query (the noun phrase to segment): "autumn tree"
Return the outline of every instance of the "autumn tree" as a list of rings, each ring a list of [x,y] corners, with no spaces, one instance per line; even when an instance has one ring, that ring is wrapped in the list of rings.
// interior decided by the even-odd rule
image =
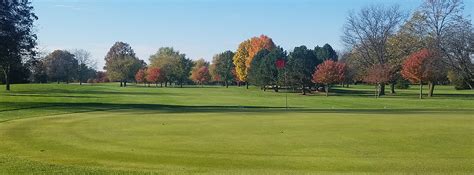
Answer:
[[[34,21],[38,19],[33,10],[33,6],[31,5],[31,1],[27,0],[16,1],[6,0],[0,2],[0,70],[5,79],[6,89],[9,92],[13,68],[21,68],[22,61],[26,58],[32,58],[36,55],[35,49],[37,37],[34,28]]]
[[[106,73],[107,72],[101,71],[97,71],[96,74],[95,79],[96,77],[96,82],[104,83],[109,82],[110,82],[110,81]]]
[[[302,90],[302,94],[305,95],[307,87],[311,85],[312,81],[312,76],[317,66],[322,63],[322,59],[320,59],[316,56],[316,52],[310,49],[305,46],[301,46],[299,47],[295,47],[291,53],[290,51],[288,58],[287,71],[287,75],[291,84],[297,85],[301,86]]]
[[[404,61],[402,71],[401,73],[403,77],[410,81],[412,83],[420,83],[420,100],[422,97],[423,83],[427,83],[435,81],[441,77],[440,70],[442,70],[441,66],[441,62],[439,56],[434,52],[427,49],[423,49],[417,52],[416,52],[411,55]],[[434,87],[430,86],[430,91],[429,95],[431,98]]]
[[[254,37],[239,44],[239,46],[234,56],[233,61],[236,70],[237,76],[240,82],[246,82],[247,87],[248,89],[248,82],[247,80],[252,61],[254,57],[260,50],[265,49],[269,51],[277,47],[275,45],[272,40],[272,39],[265,35],[261,35],[260,37]]]
[[[147,82],[146,78],[147,74],[146,75],[147,71],[146,69],[141,69],[136,73],[135,77],[135,81],[138,83],[142,83],[146,84]]]
[[[388,64],[391,57],[389,57],[388,40],[391,36],[395,34],[400,25],[405,20],[405,14],[400,11],[399,6],[391,6],[387,7],[382,5],[376,6],[375,5],[363,8],[357,13],[352,12],[348,17],[344,29],[343,42],[354,50],[359,54],[356,58],[361,65],[360,68],[365,70],[361,72],[368,72],[367,69],[372,67],[375,65],[383,65]],[[385,84],[380,84],[381,88],[380,95],[385,95]]]
[[[150,67],[153,68],[158,68],[162,71],[166,72],[166,75],[164,79],[165,87],[167,87],[168,83],[174,81],[175,77],[176,67],[177,61],[180,56],[179,52],[170,47],[162,47],[154,54],[150,56],[149,60],[151,64]]]
[[[403,61],[411,54],[423,48],[430,46],[432,42],[425,29],[424,30],[425,26],[423,25],[424,17],[421,13],[415,12],[408,21],[403,24],[395,35],[390,36],[388,40],[388,63],[391,67],[393,73],[392,78],[390,81],[391,94],[395,94],[395,83],[404,82],[399,80],[403,79],[400,72],[401,72]]]
[[[135,53],[129,44],[122,42],[116,42],[110,49],[105,58],[106,63],[104,68],[107,72],[109,78],[114,81],[120,81],[120,86],[126,86],[127,81],[133,80],[136,73],[139,69],[144,67],[144,62],[136,57]]]
[[[234,80],[234,77],[233,72],[235,69],[233,62],[234,53],[231,51],[225,51],[225,52],[217,54],[213,57],[212,64],[210,70],[210,71],[213,76],[215,80],[218,79],[218,81],[222,81],[226,87],[227,89],[228,87],[230,82]]]
[[[205,83],[209,82],[211,78],[211,76],[209,72],[209,70],[207,66],[201,66],[192,72],[191,79],[196,83],[202,85]]]
[[[329,89],[332,84],[341,83],[344,79],[344,75],[345,65],[342,63],[336,62],[332,60],[326,60],[321,64],[317,66],[316,70],[313,75],[313,82],[323,84],[325,85],[325,88],[326,96],[328,96]]]
[[[194,66],[192,69],[191,76],[191,80],[198,84],[203,85],[203,83],[206,83],[210,81],[211,77],[209,70],[209,62],[208,62],[201,58],[193,62]]]
[[[194,65],[192,69],[193,71],[202,67],[209,67],[210,63],[202,58],[198,59],[194,61],[193,60],[193,65]]]
[[[182,87],[184,82],[189,78],[191,70],[193,66],[192,60],[188,59],[185,54],[180,53],[180,52],[175,50],[171,47],[161,47],[154,55],[150,56],[151,67],[155,67],[159,68],[166,73],[165,82],[165,88],[168,83],[174,82],[178,83]]]
[[[391,81],[393,72],[391,69],[390,65],[386,64],[377,64],[372,66],[367,70],[366,74],[363,79],[364,82],[375,85],[375,96],[376,98],[380,97],[380,90],[381,92],[383,87],[382,85],[386,84]]]
[[[166,81],[166,76],[164,71],[160,68],[156,67],[152,67],[148,69],[147,70],[146,77],[146,81],[150,83],[155,83],[156,86],[159,82],[160,83],[162,87],[162,83]]]
[[[46,69],[46,73],[50,81],[56,81],[59,85],[59,82],[64,82],[68,83],[77,77],[78,62],[73,54],[67,51],[61,50],[55,50],[47,56],[46,56],[44,60],[44,64]]]

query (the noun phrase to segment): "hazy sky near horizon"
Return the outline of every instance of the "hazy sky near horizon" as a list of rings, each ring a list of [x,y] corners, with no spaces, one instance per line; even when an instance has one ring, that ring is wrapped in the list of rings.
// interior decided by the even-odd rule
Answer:
[[[35,11],[39,19],[36,23],[38,32],[39,49],[45,51],[52,51],[56,49],[84,49],[90,51],[97,62],[97,69],[102,69],[104,62],[104,57],[112,45],[117,41],[121,41],[129,43],[135,51],[138,57],[148,62],[149,56],[154,53],[161,47],[173,47],[193,59],[203,58],[210,61],[213,55],[228,50],[235,51],[239,43],[246,39],[263,34],[267,35],[273,39],[275,43],[290,51],[296,46],[305,45],[310,48],[327,43],[331,44],[336,50],[344,49],[340,39],[343,25],[350,10],[358,10],[363,7],[373,4],[399,4],[402,9],[409,13],[419,6],[423,0],[272,0],[135,0],[33,0]],[[474,0],[464,0],[466,15],[471,15],[474,10]]]

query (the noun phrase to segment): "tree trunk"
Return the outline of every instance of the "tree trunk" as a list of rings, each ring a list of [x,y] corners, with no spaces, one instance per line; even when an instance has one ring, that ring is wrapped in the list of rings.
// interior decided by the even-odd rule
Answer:
[[[391,94],[395,94],[396,93],[395,90],[395,84],[397,83],[391,83],[390,87],[391,85],[390,89],[391,87]]]
[[[166,80],[165,85],[166,88],[168,84],[168,83]]]
[[[225,81],[225,85],[227,89],[229,87],[228,82],[229,81]]]
[[[429,82],[429,90],[428,97],[433,97],[434,93],[432,92],[434,92],[435,84],[434,82]]]
[[[422,98],[423,88],[423,84],[421,80],[420,83],[420,93],[419,98],[422,99],[423,97]]]
[[[8,67],[7,70],[5,70],[3,71],[5,76],[5,80],[6,88],[7,91],[10,91],[10,74],[9,76],[10,72]]]
[[[374,94],[375,98],[377,98],[378,92],[378,84],[376,84],[375,87],[374,92],[375,90]]]
[[[325,87],[326,98],[327,96],[328,98],[329,85],[330,84],[326,84]]]
[[[78,81],[80,82],[80,85],[82,85],[82,81]]]
[[[246,89],[249,89],[249,84],[250,83],[246,82]]]
[[[380,85],[379,83],[380,87],[379,94],[378,95],[379,97],[385,95],[385,84],[381,83]]]
[[[279,88],[277,84],[274,88],[275,93],[276,92],[279,92]]]
[[[470,81],[464,80],[467,85],[468,85],[471,90],[473,90],[474,88],[474,87],[471,83]]]
[[[241,82],[239,80],[237,83],[238,87],[241,87]]]
[[[120,87],[123,87],[123,83],[124,82],[120,81]]]
[[[302,95],[306,95],[305,87],[306,86],[302,85]]]
[[[184,87],[183,86],[183,82],[180,82],[180,88]]]
[[[124,87],[127,87],[127,81],[124,81]]]

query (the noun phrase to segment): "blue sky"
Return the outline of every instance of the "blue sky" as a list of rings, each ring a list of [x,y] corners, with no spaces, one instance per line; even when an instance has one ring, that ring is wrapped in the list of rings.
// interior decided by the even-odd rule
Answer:
[[[46,51],[52,51],[56,49],[85,49],[92,53],[93,58],[97,60],[97,68],[102,69],[104,56],[115,41],[123,41],[130,44],[139,58],[148,61],[149,56],[157,51],[159,47],[170,46],[186,54],[191,59],[203,58],[210,61],[214,54],[228,50],[235,50],[240,42],[250,37],[265,34],[273,38],[274,42],[290,51],[296,46],[305,45],[311,48],[328,43],[332,45],[336,50],[342,50],[343,46],[340,39],[345,18],[350,10],[356,10],[371,4],[392,4],[397,3],[409,13],[421,4],[421,0],[273,0],[156,0],[32,0],[39,19],[37,25],[39,44],[40,49]],[[465,0],[465,10],[467,16],[474,11],[474,0]]]

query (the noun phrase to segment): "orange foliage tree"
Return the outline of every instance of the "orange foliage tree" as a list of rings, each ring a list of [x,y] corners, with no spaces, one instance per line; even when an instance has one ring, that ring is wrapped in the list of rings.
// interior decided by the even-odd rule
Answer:
[[[245,42],[240,43],[238,48],[233,58],[233,64],[234,62],[237,77],[240,82],[247,82],[247,78],[253,58],[260,50],[265,49],[269,50],[269,51],[275,48],[276,48],[276,46],[270,37],[269,37],[265,35],[260,35],[262,36],[252,38],[244,41]],[[247,89],[248,87],[248,82],[247,84]]]
[[[138,83],[142,83],[146,84],[147,83],[146,78],[146,71],[145,69],[141,69],[136,73],[135,78],[136,82]]]
[[[202,85],[210,81],[211,77],[209,70],[207,66],[203,66],[192,72],[191,79],[195,82]]]
[[[325,61],[321,64],[317,66],[316,70],[313,75],[313,82],[318,83],[324,84],[325,88],[326,96],[328,96],[329,88],[329,86],[333,84],[338,83],[344,80],[345,64],[343,63],[336,62],[332,60],[328,60],[326,61]]]
[[[164,72],[159,68],[155,67],[151,68],[149,68],[147,72],[146,79],[149,83],[155,83],[156,86],[159,83],[163,83],[164,80],[165,82],[166,77]]]

